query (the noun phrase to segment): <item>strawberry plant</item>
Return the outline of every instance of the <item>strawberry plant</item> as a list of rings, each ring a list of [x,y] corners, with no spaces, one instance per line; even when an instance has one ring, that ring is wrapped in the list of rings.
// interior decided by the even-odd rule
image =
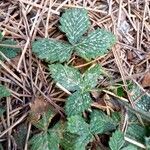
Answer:
[[[64,62],[70,59],[73,51],[79,56],[87,60],[92,60],[90,59],[95,58],[102,55],[106,53],[109,48],[114,44],[116,40],[114,35],[110,32],[107,31],[103,29],[97,29],[92,32],[91,32],[86,36],[84,35],[89,27],[90,26],[90,22],[88,16],[87,11],[83,9],[78,9],[74,8],[76,9],[70,9],[65,12],[60,19],[60,30],[65,33],[68,39],[69,43],[67,42],[59,41],[52,39],[40,39],[33,43],[32,47],[32,51],[41,59],[43,59],[50,62]]]
[[[106,115],[103,111],[91,108],[92,101],[91,92],[97,85],[100,78],[104,76],[104,71],[102,67],[98,64],[91,65],[85,72],[81,74],[80,71],[71,65],[66,64],[69,60],[73,53],[79,57],[83,58],[84,60],[89,61],[107,53],[110,48],[112,47],[116,40],[114,35],[110,32],[99,28],[92,31],[88,31],[90,25],[90,21],[86,10],[82,9],[73,8],[68,10],[64,13],[60,19],[60,24],[59,29],[64,33],[68,40],[68,42],[51,39],[46,38],[40,39],[32,43],[32,50],[35,55],[39,58],[49,63],[49,70],[51,76],[57,84],[61,85],[69,94],[65,102],[65,113],[67,117],[66,121],[63,122],[59,121],[58,124],[49,127],[49,114],[45,116],[43,120],[40,121],[40,125],[32,124],[36,127],[41,131],[39,134],[33,136],[30,141],[30,145],[31,149],[35,150],[36,149],[59,150],[59,148],[63,148],[65,150],[85,150],[89,145],[89,143],[96,139],[95,137],[103,134],[107,134],[111,137],[109,141],[109,148],[112,150],[125,150],[129,149],[136,150],[137,148],[131,144],[125,141],[123,133],[119,129],[120,121],[121,116],[115,113],[110,116]],[[127,135],[135,136],[132,134],[132,128],[129,127]],[[146,137],[145,133],[142,129],[143,136]]]

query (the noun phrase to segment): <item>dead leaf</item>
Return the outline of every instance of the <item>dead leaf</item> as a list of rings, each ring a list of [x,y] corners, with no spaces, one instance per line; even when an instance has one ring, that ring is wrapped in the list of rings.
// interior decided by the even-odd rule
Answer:
[[[45,101],[43,97],[37,97],[30,105],[31,111],[30,109],[29,118],[29,122],[30,120],[32,124],[36,124],[40,119],[42,115],[48,111],[50,109],[52,109],[50,105],[47,101]]]
[[[150,87],[150,72],[147,72],[144,77],[142,81],[142,85],[145,89],[145,87]]]

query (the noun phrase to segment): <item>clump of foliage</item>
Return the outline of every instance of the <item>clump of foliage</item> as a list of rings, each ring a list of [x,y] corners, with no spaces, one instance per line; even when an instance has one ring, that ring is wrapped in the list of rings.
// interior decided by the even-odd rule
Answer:
[[[65,110],[66,120],[60,120],[56,123],[52,122],[56,115],[56,113],[47,105],[44,113],[42,113],[41,118],[37,121],[32,121],[32,117],[34,117],[38,114],[31,112],[30,115],[32,124],[39,130],[39,133],[33,135],[29,142],[29,148],[32,150],[57,150],[61,149],[66,150],[81,150],[90,149],[95,141],[102,135],[108,135],[109,137],[108,147],[112,150],[136,150],[140,148],[133,145],[126,141],[124,137],[129,138],[143,144],[148,150],[150,147],[150,133],[149,135],[150,129],[146,120],[144,126],[141,125],[135,113],[129,111],[128,114],[130,117],[126,132],[124,133],[120,130],[121,126],[120,122],[123,117],[120,112],[115,112],[108,115],[102,110],[92,108],[90,104],[94,103],[90,92],[96,88],[100,91],[101,89],[97,87],[99,79],[104,76],[104,69],[98,64],[91,65],[84,73],[80,73],[80,71],[74,67],[67,64],[72,54],[74,54],[88,61],[89,61],[107,53],[110,48],[115,44],[116,38],[111,32],[99,28],[95,30],[89,31],[90,26],[90,22],[87,11],[83,9],[72,8],[74,9],[67,9],[60,19],[60,30],[64,33],[68,40],[68,42],[45,38],[33,42],[32,47],[33,53],[39,58],[48,62],[49,63],[48,67],[51,76],[57,84],[61,85],[69,94],[64,106]],[[21,49],[6,47],[3,45],[14,45],[17,43],[12,40],[5,40],[0,32],[0,51],[8,58],[14,58]],[[149,109],[149,95],[144,95],[135,105],[138,110],[142,109],[143,113],[148,113]],[[9,90],[4,86],[0,84],[0,98],[11,96]],[[136,100],[135,95],[138,96],[142,93],[133,87],[130,89],[133,93],[133,101]],[[125,92],[122,87],[117,87],[118,96],[122,96]],[[0,115],[2,115],[5,110],[4,108],[0,108]],[[0,61],[4,61],[4,57],[0,55]],[[16,137],[24,139],[25,134],[23,137],[16,135]],[[27,130],[21,127],[20,132]],[[97,143],[97,150],[101,148]]]
[[[69,42],[57,41],[53,39],[40,39],[33,43],[32,47],[32,51],[41,59],[43,59],[49,62],[63,62],[68,61],[71,57],[72,52],[74,52],[79,56],[87,60],[92,60],[90,59],[95,58],[102,55],[106,53],[109,48],[114,44],[116,40],[114,35],[110,32],[107,31],[103,29],[99,29],[99,28],[91,32],[86,36],[85,34],[87,30],[90,26],[90,22],[88,16],[87,11],[83,9],[69,9],[64,13],[60,19],[60,30],[65,33],[67,37]]]
[[[54,80],[57,83],[67,90],[70,94],[66,100],[65,105],[65,112],[67,116],[67,121],[63,122],[60,121],[55,125],[50,128],[47,125],[41,133],[36,135],[31,138],[30,145],[32,150],[39,149],[59,150],[60,147],[66,150],[85,150],[88,146],[88,144],[94,140],[97,135],[107,134],[111,137],[109,141],[109,148],[112,150],[126,150],[128,149],[137,150],[137,147],[125,141],[124,136],[125,136],[119,129],[120,117],[121,119],[120,113],[115,113],[110,116],[106,115],[103,111],[91,108],[92,99],[90,93],[97,85],[99,80],[104,74],[103,68],[98,64],[91,65],[82,75],[79,70],[73,67],[62,63],[66,62],[70,59],[73,52],[78,56],[88,61],[95,58],[105,54],[112,47],[116,40],[114,35],[110,32],[103,29],[97,29],[91,32],[90,30],[87,34],[87,31],[90,26],[90,23],[87,11],[83,9],[72,8],[68,10],[64,13],[60,19],[60,30],[65,33],[66,37],[68,38],[68,42],[53,40],[55,39],[40,39],[36,41],[32,44],[32,50],[37,57],[43,60],[45,60],[49,63],[54,63],[49,65],[49,69],[51,76]],[[127,129],[126,135],[136,140],[139,138],[138,134],[135,128],[131,123]],[[146,137],[145,127],[142,127],[139,123],[136,127],[141,129],[140,131],[143,137]],[[87,111],[90,118],[83,116]],[[149,142],[147,137],[145,141],[142,137],[142,143],[146,141]],[[118,88],[122,94],[123,92],[123,88]],[[50,123],[48,118],[44,120],[46,124],[46,122]],[[136,132],[133,135],[133,129]],[[35,125],[37,128],[39,127]]]

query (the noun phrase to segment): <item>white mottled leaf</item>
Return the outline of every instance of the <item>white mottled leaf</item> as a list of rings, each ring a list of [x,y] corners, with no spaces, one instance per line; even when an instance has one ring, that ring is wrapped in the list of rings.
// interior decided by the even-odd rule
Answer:
[[[52,78],[54,78],[54,80],[60,84],[68,90],[70,91],[74,91],[80,89],[81,80],[81,76],[79,71],[76,69],[68,66],[64,66],[60,64],[51,64],[53,65],[49,65],[49,68]]]
[[[85,59],[89,60],[105,54],[108,50],[109,49],[110,49],[115,42],[116,40],[114,35],[110,32],[103,29],[98,29],[92,32],[86,37],[84,37],[82,41],[75,47],[75,49],[78,55]]]
[[[103,111],[99,110],[94,110],[91,114],[90,129],[93,134],[101,134],[107,131],[111,131],[115,129],[117,125],[117,122],[113,121],[112,118],[105,114]]]
[[[70,43],[74,45],[75,44],[80,40],[82,35],[86,32],[90,24],[90,23],[87,12],[85,9],[74,8],[70,9],[66,10],[66,11],[62,16],[60,19],[61,26],[60,27],[61,30],[66,33],[66,35]]]
[[[102,71],[102,67],[99,67],[101,66],[97,64],[97,65],[94,66],[88,69],[83,75],[83,82],[85,86],[86,84],[86,87],[85,88],[90,90],[96,86],[98,82],[98,79],[102,78],[102,73],[103,75]]]
[[[117,130],[112,134],[112,137],[110,138],[109,145],[111,149],[112,150],[121,150],[121,149],[123,146],[125,142],[123,133],[121,131]]]
[[[7,97],[11,95],[10,91],[4,86],[0,84],[0,98]]]
[[[15,47],[11,48],[13,47],[0,46],[0,50],[6,57],[10,59],[16,57],[17,55],[21,50],[20,48],[13,48]],[[17,44],[16,41],[8,39],[9,40],[5,40],[0,43],[6,45],[11,45],[15,46]],[[6,59],[2,58],[4,57],[0,55],[0,60],[2,60],[2,61]]]
[[[74,143],[72,145],[73,150],[85,150],[86,145],[90,142],[93,138],[92,134],[90,133],[89,124],[87,124],[81,116],[75,115],[77,116],[70,116],[72,117],[68,118],[67,129],[70,133],[74,134],[79,135],[75,140],[76,141],[69,141]],[[69,150],[71,149],[67,149],[67,148],[64,150]]]
[[[71,56],[72,50],[72,46],[68,44],[62,43],[64,42],[57,41],[50,39],[42,39],[38,40],[34,42],[33,41],[32,47],[32,51],[41,59],[43,59],[47,61],[53,62],[60,61],[58,62],[63,62],[69,60]]]
[[[50,130],[47,132],[41,132],[40,134],[34,135],[30,141],[31,149],[32,150],[59,150],[59,144],[60,138],[58,136],[56,131],[52,131]]]
[[[91,99],[89,93],[82,93],[81,91],[77,91],[70,96],[69,97],[66,102],[65,108],[67,116],[71,116],[75,115],[80,114],[90,107],[91,101]]]

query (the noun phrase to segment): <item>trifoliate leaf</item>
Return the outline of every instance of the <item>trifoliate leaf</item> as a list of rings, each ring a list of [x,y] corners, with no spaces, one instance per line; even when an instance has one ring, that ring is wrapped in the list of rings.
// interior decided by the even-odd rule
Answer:
[[[75,44],[80,40],[82,36],[87,30],[90,24],[90,23],[87,12],[85,9],[71,8],[73,9],[66,10],[66,11],[62,16],[60,19],[61,26],[60,27],[61,30],[66,33],[66,35],[70,43],[74,45]]]
[[[85,88],[90,90],[96,86],[99,78],[103,76],[101,76],[102,72],[102,69],[98,64],[88,69],[83,75],[83,81],[85,86],[86,84],[86,87]]]
[[[93,137],[91,133],[90,134],[89,126],[84,120],[81,116],[73,116],[68,119],[68,124],[67,129],[70,133],[79,135],[79,137],[74,141],[73,145],[73,150],[85,150],[86,145],[91,141]],[[72,142],[73,142],[73,141],[69,141]],[[67,148],[66,150],[68,150]]]
[[[38,57],[38,58],[46,60],[46,61],[55,62],[57,61],[62,62],[69,60],[71,56],[72,50],[72,46],[68,44],[66,44],[62,42],[49,39],[41,39],[39,40],[38,40],[34,42],[33,42],[32,46],[32,50]]]
[[[120,131],[116,130],[112,135],[111,139],[110,137],[109,145],[111,149],[112,150],[121,150],[121,149],[125,142],[123,133]]]
[[[0,50],[6,57],[10,59],[16,57],[19,52],[20,52],[20,48],[13,48],[4,46],[0,46]],[[11,45],[15,46],[17,43],[13,40],[5,40],[0,43],[2,44]],[[0,60],[4,61],[2,60],[4,60],[3,56],[0,55]]]
[[[59,150],[59,143],[60,139],[57,134],[57,132],[53,131],[49,131],[47,132],[43,132],[32,137],[31,141],[30,139],[31,146],[31,150]]]
[[[70,91],[74,91],[80,89],[81,81],[81,77],[80,72],[76,69],[68,66],[64,66],[60,64],[53,64],[49,66],[49,68],[52,78],[54,78],[54,80],[60,84],[65,88]]]
[[[128,137],[134,140],[138,141],[142,143],[144,143],[144,138],[146,135],[146,129],[143,127],[137,124],[132,124],[128,126],[126,133],[126,137]]]
[[[0,118],[2,116],[5,111],[6,110],[2,107],[0,107]]]
[[[102,29],[98,29],[96,30],[91,33],[86,37],[84,37],[83,41],[76,46],[75,49],[78,55],[85,59],[89,60],[96,57],[103,55],[109,50],[107,49],[110,49],[115,42],[116,41],[115,37],[112,33]]]
[[[0,84],[0,98],[7,97],[11,95],[10,91],[4,86]]]
[[[90,93],[82,93],[81,91],[77,91],[70,96],[69,97],[66,102],[66,106],[65,107],[66,113],[68,117],[71,116],[80,114],[90,107],[91,102],[91,98],[89,94]]]
[[[107,131],[111,131],[115,129],[117,124],[117,123],[113,121],[111,117],[110,117],[100,110],[94,110],[91,114],[90,129],[93,134],[99,134],[103,133]]]

